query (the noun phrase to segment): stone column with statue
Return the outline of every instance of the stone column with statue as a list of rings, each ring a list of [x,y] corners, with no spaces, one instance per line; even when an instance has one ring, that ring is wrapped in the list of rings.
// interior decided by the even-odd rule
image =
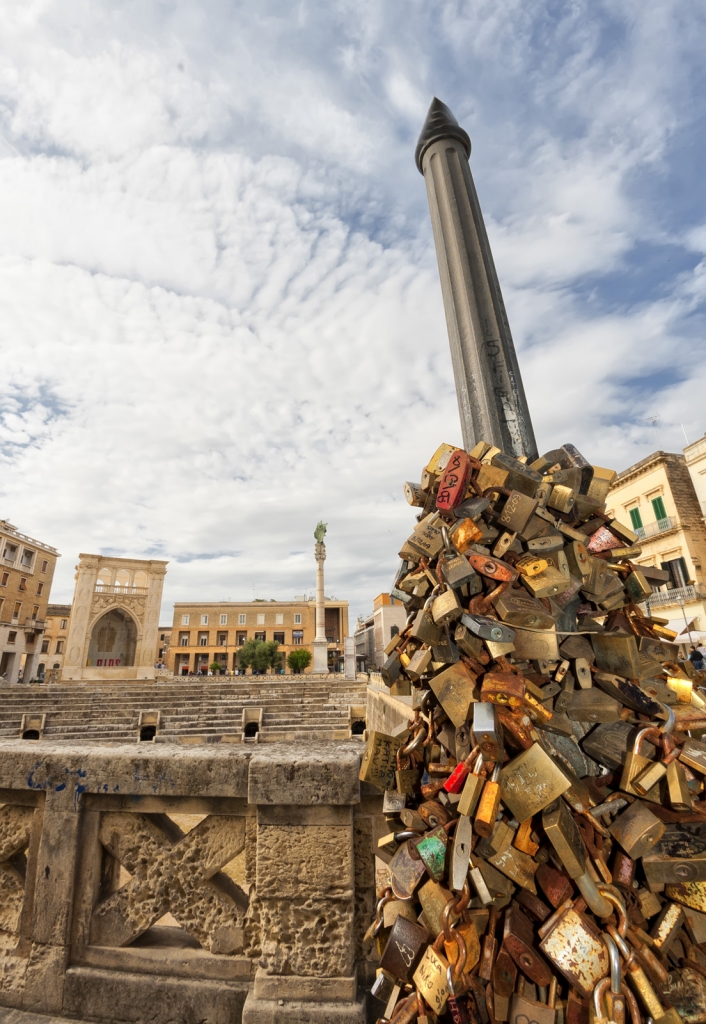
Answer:
[[[329,670],[328,663],[328,644],[326,636],[325,619],[324,566],[326,555],[326,547],[324,541],[327,525],[320,520],[314,532],[315,542],[315,556],[317,565],[316,588],[316,634],[313,643],[313,674],[327,674]]]

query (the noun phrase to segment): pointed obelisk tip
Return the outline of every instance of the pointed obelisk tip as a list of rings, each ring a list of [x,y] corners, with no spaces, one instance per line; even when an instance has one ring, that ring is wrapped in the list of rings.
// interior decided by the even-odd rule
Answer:
[[[449,137],[459,140],[466,150],[467,156],[470,156],[471,144],[469,136],[459,125],[450,108],[435,96],[430,105],[417,145],[415,153],[415,160],[420,173],[423,173],[422,160],[424,152],[431,144],[439,139]]]

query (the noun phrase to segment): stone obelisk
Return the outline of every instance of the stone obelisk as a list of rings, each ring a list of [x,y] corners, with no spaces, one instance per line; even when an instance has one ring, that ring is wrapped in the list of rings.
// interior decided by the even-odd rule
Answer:
[[[537,457],[536,444],[514,346],[484,223],[469,164],[471,145],[469,137],[444,103],[434,97],[416,148],[416,163],[425,180],[441,281],[464,444],[468,451],[480,440],[486,441],[517,457],[527,455],[531,461]]]
[[[316,634],[313,643],[313,666],[312,673],[317,674],[328,674],[328,644],[326,636],[325,621],[324,563],[326,556],[326,547],[324,541],[326,530],[326,524],[319,522],[314,534],[316,540],[315,549],[315,557],[317,565],[316,586],[316,611],[315,616]]]

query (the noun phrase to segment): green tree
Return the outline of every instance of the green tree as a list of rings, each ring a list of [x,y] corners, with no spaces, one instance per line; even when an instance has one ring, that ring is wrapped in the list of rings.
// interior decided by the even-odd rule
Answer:
[[[220,674],[223,669],[223,664],[217,661],[213,661],[209,666],[210,670],[216,674]]]
[[[268,668],[278,670],[282,665],[282,655],[278,650],[278,643],[274,641],[249,640],[238,650],[238,666],[243,671],[250,666],[253,672],[265,673]]]
[[[289,667],[293,673],[298,674],[308,667],[312,659],[312,654],[307,648],[301,648],[290,652],[287,658],[287,662]]]

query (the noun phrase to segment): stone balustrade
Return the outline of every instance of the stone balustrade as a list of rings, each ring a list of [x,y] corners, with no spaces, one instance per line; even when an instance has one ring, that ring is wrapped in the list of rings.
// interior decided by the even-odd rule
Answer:
[[[56,744],[46,741],[4,740],[0,742],[0,1006],[85,1020],[161,1024],[239,1024],[364,1023],[366,1016],[357,981],[370,967],[362,957],[362,938],[375,907],[372,837],[380,828],[381,796],[357,782],[361,745],[355,741],[253,747]]]

